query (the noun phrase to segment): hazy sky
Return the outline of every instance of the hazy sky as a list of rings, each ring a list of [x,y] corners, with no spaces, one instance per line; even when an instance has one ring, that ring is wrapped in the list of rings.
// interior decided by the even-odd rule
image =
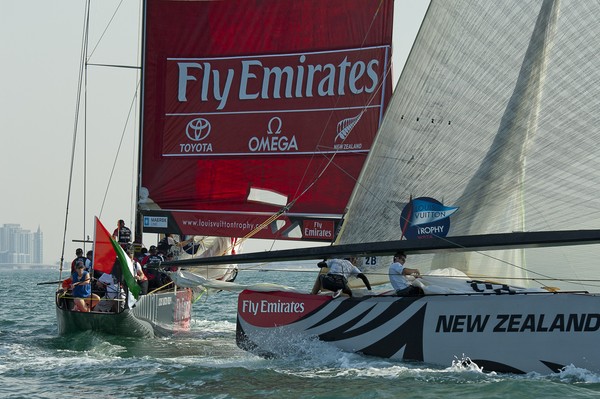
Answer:
[[[0,136],[2,144],[0,185],[1,189],[0,224],[17,223],[24,229],[35,230],[40,226],[44,234],[44,262],[53,264],[60,259],[65,226],[71,153],[76,111],[78,76],[82,40],[85,0],[0,0],[0,52],[2,59],[0,78]],[[71,261],[79,244],[71,241],[88,235],[93,238],[93,216],[97,215],[111,232],[119,217],[131,225],[136,182],[133,177],[138,163],[133,149],[137,143],[136,121],[138,117],[136,103],[126,125],[138,78],[136,70],[107,68],[89,66],[87,88],[87,137],[78,136],[75,164],[76,171],[70,203],[66,236],[65,259]],[[140,0],[92,0],[89,41],[90,63],[129,65],[139,65],[138,37]],[[404,62],[428,4],[428,0],[396,0],[394,28],[394,61],[396,78]],[[271,241],[257,240],[246,244],[245,253],[271,248]],[[87,158],[87,190],[85,202],[83,198],[83,156]],[[154,243],[155,237],[147,234],[144,238],[146,246]],[[116,158],[117,162],[110,186],[109,179]],[[290,243],[281,242],[275,248],[283,248]],[[87,141],[87,153],[83,149],[83,140]]]

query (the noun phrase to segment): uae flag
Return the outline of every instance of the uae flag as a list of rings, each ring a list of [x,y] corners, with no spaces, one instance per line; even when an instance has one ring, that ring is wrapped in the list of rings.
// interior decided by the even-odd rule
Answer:
[[[95,226],[94,245],[92,266],[94,270],[106,273],[112,273],[114,265],[119,265],[123,276],[123,280],[128,288],[129,294],[133,296],[128,302],[129,307],[133,306],[140,293],[141,289],[137,283],[134,277],[135,272],[133,264],[131,260],[120,245],[116,242],[106,228],[102,224],[96,216],[95,219]]]

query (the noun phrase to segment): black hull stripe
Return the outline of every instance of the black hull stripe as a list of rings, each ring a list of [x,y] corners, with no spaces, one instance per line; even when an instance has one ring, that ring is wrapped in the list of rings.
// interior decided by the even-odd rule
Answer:
[[[367,355],[389,358],[396,354],[404,346],[403,360],[411,360],[424,361],[423,348],[423,336],[424,322],[427,304],[425,304],[404,323],[399,327],[383,338],[376,342],[362,349],[361,352]],[[377,328],[373,325],[372,328]]]

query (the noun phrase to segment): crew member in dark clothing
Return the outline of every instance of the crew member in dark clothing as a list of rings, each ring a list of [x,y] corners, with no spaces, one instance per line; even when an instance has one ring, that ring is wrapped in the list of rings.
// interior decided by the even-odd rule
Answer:
[[[165,262],[163,256],[159,254],[155,245],[151,245],[149,249],[150,254],[148,255],[140,262],[143,267],[143,272],[146,276],[148,280],[148,289],[151,290],[158,288],[162,286],[162,281],[166,275],[162,272],[162,268],[159,263]]]
[[[76,265],[78,261],[80,261],[85,265],[87,259],[84,257],[82,248],[77,248],[76,251],[76,258],[72,261],[71,266],[71,274],[75,273],[76,269]],[[89,272],[89,269],[86,270]]]
[[[124,250],[128,249],[131,239],[131,231],[125,224],[124,220],[119,220],[117,225],[117,229],[115,229],[113,233],[113,237],[120,245]]]

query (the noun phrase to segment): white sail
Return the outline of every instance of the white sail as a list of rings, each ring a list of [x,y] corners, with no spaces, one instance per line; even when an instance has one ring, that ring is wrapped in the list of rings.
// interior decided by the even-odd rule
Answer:
[[[600,7],[595,3],[545,1],[503,2],[457,1],[432,2],[402,74],[371,153],[357,185],[338,242],[342,244],[402,238],[401,213],[411,198],[427,197],[436,199],[446,206],[459,208],[450,218],[449,230],[438,234],[446,237],[506,232],[595,228],[600,224],[600,185],[598,91],[600,76],[592,43],[597,43],[597,35],[593,32]],[[573,250],[567,248],[539,251],[498,251],[483,254],[431,256],[425,255],[409,257],[410,266],[424,269],[454,267],[476,276],[483,276],[525,286],[528,277],[560,276],[565,268],[572,277],[571,265],[577,265],[577,275],[600,254],[597,245]],[[379,260],[385,269],[390,262]]]
[[[184,260],[198,258],[227,255],[231,255],[241,250],[241,246],[236,244],[236,239],[228,237],[202,236],[193,236],[185,241],[186,245],[180,245],[172,246],[174,254],[178,260]],[[235,279],[237,272],[237,265],[233,264],[226,264],[228,265],[188,266],[187,269],[207,279],[214,279],[227,281]]]

